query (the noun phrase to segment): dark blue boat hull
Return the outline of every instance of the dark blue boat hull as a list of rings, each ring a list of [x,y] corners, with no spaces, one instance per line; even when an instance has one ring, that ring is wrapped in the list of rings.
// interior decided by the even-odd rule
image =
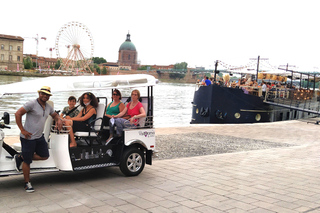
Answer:
[[[221,87],[217,85],[213,85],[209,86],[202,86],[196,91],[195,91],[193,103],[192,118],[191,123],[247,123],[266,122],[270,122],[271,120],[270,116],[272,112],[273,107],[269,105],[264,103],[262,98],[244,93],[241,89],[224,87]]]

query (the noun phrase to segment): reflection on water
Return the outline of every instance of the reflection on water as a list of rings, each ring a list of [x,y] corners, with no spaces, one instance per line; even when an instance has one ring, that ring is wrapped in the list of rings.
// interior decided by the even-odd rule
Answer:
[[[154,123],[155,127],[159,127],[182,126],[187,125],[191,122],[192,107],[191,103],[193,98],[193,94],[195,89],[194,85],[190,84],[170,83],[161,83],[154,87]],[[0,117],[4,111],[10,112],[10,121],[11,130],[5,129],[6,135],[19,135],[19,130],[15,124],[14,117],[14,113],[27,101],[38,97],[37,91],[33,94],[27,94],[4,96],[0,101]],[[62,110],[67,104],[68,97],[72,95],[76,97],[80,97],[84,91],[79,92],[63,92],[55,94],[49,99],[54,102],[54,106],[55,110]],[[0,81],[0,85],[4,84],[17,82],[35,79],[30,77],[12,76],[1,76]],[[100,90],[92,92],[98,97],[108,97],[108,103],[111,99],[111,90]],[[129,97],[132,89],[121,89],[122,96]],[[143,96],[147,96],[147,90],[144,88],[138,88]]]

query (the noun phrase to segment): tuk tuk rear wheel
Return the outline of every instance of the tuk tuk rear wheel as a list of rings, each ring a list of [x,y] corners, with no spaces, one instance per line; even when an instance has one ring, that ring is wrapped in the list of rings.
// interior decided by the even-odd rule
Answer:
[[[123,154],[123,156],[120,163],[120,166],[119,166],[122,173],[127,176],[136,176],[140,174],[144,168],[145,164],[145,160],[144,153],[142,150],[135,147],[131,147],[133,148],[126,149]]]

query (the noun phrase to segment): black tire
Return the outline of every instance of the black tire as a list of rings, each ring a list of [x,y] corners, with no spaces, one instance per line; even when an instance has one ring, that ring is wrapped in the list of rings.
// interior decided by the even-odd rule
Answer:
[[[145,160],[144,153],[142,150],[135,147],[133,147],[125,150],[119,166],[122,173],[126,176],[136,176],[140,174],[143,170],[145,165]]]

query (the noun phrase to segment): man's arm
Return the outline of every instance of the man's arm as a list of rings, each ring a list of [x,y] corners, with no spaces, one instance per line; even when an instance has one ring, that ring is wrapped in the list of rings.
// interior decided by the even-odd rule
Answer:
[[[15,117],[16,123],[19,128],[21,132],[25,137],[27,139],[31,137],[32,133],[29,132],[25,130],[22,124],[22,116],[28,112],[22,107],[15,113]]]
[[[60,117],[55,111],[52,115],[51,113],[52,118],[54,119],[56,124],[58,128],[58,130],[61,130],[63,125],[62,119]]]

